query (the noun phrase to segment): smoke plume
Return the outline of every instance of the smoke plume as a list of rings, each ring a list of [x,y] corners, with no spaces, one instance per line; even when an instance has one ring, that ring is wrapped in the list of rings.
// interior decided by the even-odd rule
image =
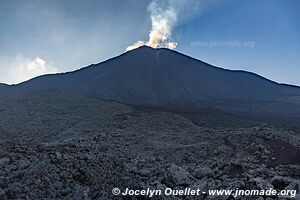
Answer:
[[[177,43],[171,39],[172,34],[172,30],[177,26],[186,22],[198,15],[202,13],[205,7],[206,11],[208,8],[221,3],[226,0],[152,0],[148,7],[148,12],[150,12],[151,20],[152,27],[150,32],[148,41],[139,41],[130,46],[126,47],[126,52],[139,47],[145,45],[155,48],[165,48],[174,49],[177,47]]]
[[[139,47],[145,45],[155,48],[167,48],[172,49],[176,48],[177,44],[176,42],[171,41],[170,36],[171,38],[172,30],[177,21],[177,16],[179,11],[182,6],[187,0],[153,0],[148,6],[148,10],[150,13],[151,18],[152,28],[150,32],[148,41],[139,41],[130,46],[126,47],[126,52]]]

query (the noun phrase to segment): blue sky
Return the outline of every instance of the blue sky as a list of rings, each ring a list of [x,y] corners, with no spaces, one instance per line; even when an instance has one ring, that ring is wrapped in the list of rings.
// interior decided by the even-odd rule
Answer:
[[[147,11],[147,7],[151,1],[129,0],[53,0],[49,1],[43,0],[0,0],[0,82],[9,83],[16,83],[40,74],[74,70],[93,63],[97,63],[122,53],[127,46],[139,40],[147,40],[151,27],[150,15]],[[300,25],[299,0],[215,0],[209,4],[204,0],[199,4],[200,8],[196,10],[191,8],[177,16],[178,21],[174,26],[172,33],[172,40],[178,43],[176,50],[183,53],[217,66],[230,69],[239,69],[251,71],[281,83],[300,85]]]

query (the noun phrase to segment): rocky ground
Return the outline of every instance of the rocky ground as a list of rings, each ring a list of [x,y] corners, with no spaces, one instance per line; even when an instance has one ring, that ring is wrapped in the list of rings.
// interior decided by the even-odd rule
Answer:
[[[165,112],[146,110],[142,111],[116,103],[99,101],[65,93],[53,93],[49,93],[5,96],[0,98],[0,199],[133,199],[145,199],[145,197],[121,197],[112,195],[112,189],[118,186],[122,191],[126,188],[136,189],[151,188],[155,189],[172,188],[198,188],[204,191],[211,189],[260,189],[273,188],[278,190],[287,189],[294,189],[298,191],[298,199],[300,188],[300,133],[286,129],[282,129],[266,124],[243,127],[214,127],[201,126],[182,116]],[[203,195],[198,197],[186,196],[158,196],[152,199],[229,199],[233,197],[216,197]],[[239,197],[239,199],[278,199],[278,197]]]

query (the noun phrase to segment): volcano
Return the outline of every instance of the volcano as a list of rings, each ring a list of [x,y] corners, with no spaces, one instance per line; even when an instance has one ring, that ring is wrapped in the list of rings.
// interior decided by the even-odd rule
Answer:
[[[257,191],[262,190],[266,186],[278,191],[285,188],[293,188],[294,194],[291,198],[300,199],[296,192],[299,188],[300,148],[300,118],[300,91],[298,87],[279,84],[252,73],[241,71],[231,71],[216,67],[171,50],[141,47],[101,63],[83,68],[73,72],[41,76],[17,85],[0,85],[0,199],[108,199],[131,199],[136,197],[115,196],[111,189],[117,187],[124,191],[129,188],[152,188],[156,189],[173,188],[196,188],[209,191],[209,187],[234,189],[246,186]],[[169,195],[153,197],[155,199],[175,199]],[[195,199],[184,195],[176,195],[176,199]],[[212,199],[207,195],[200,195],[198,199]],[[139,197],[135,199],[144,199],[149,197]]]
[[[295,86],[280,84],[253,73],[244,71],[223,69],[219,68],[169,49],[155,49],[145,46],[143,46],[106,61],[88,66],[72,72],[39,76],[30,80],[17,85],[10,86],[10,92],[16,92],[20,93],[34,91],[65,90],[86,96],[104,100],[111,100],[131,105],[161,108],[182,111],[197,112],[206,108],[221,110],[221,111],[238,115],[253,116],[255,117],[260,116],[284,118],[298,118],[300,115],[300,88]]]
[[[2,94],[6,94],[9,90],[10,89],[9,85],[0,83],[0,96]]]

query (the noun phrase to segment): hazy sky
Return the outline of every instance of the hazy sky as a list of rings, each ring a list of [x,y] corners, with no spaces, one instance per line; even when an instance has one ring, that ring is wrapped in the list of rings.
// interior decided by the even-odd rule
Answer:
[[[0,0],[0,82],[7,83],[16,83],[44,73],[63,72],[77,69],[93,63],[97,63],[122,53],[127,46],[139,40],[147,40],[151,27],[150,17],[147,8],[151,0],[60,0]],[[296,0],[214,0],[210,1],[202,0],[198,7],[187,8],[180,14],[172,32],[172,39],[178,43],[176,50],[214,65],[225,68],[251,71],[278,82],[300,85],[300,2]]]

